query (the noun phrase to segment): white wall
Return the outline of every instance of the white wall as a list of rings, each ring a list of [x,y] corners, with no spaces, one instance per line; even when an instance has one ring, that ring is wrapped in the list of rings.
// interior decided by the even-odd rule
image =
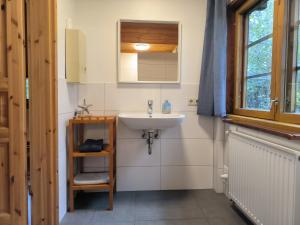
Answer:
[[[145,140],[141,139],[141,133],[128,129],[119,121],[118,132],[117,187],[119,191],[130,190],[188,189],[213,188],[213,139],[214,121],[210,118],[196,116],[196,107],[187,106],[189,98],[197,98],[200,75],[201,58],[205,24],[206,0],[191,0],[187,1],[177,0],[109,0],[104,1],[92,0],[88,1],[82,0],[74,0],[75,14],[72,25],[85,33],[87,42],[87,76],[83,78],[84,84],[79,84],[79,103],[85,97],[88,103],[93,103],[92,111],[96,114],[116,114],[120,112],[145,112],[148,99],[154,99],[154,111],[160,112],[162,103],[167,99],[173,104],[173,111],[180,112],[186,115],[186,119],[181,126],[163,131],[160,139],[155,141],[152,156],[148,155]],[[182,85],[136,84],[117,84],[117,21],[120,19],[162,20],[169,21],[180,21],[182,25]],[[103,161],[88,159],[85,163],[86,169],[91,171],[105,166]]]
[[[66,82],[64,79],[59,79],[58,82],[58,142],[58,166],[59,188],[59,215],[60,221],[65,214],[67,210],[67,140],[67,128],[68,120],[73,117],[74,113],[74,109],[77,104],[77,86],[68,84]]]
[[[73,21],[74,26],[81,29],[86,35],[87,41],[87,73],[86,82],[108,83],[116,83],[117,78],[117,37],[116,33],[117,27],[117,21],[120,19],[129,19],[179,21],[182,23],[182,79],[183,83],[198,83],[199,79],[204,32],[206,11],[206,0],[100,0],[73,0],[76,10],[76,17]]]
[[[66,128],[68,120],[72,117],[77,103],[77,95],[78,93],[76,85],[71,85],[66,83],[65,76],[65,29],[67,22],[68,18],[72,18],[74,11],[73,7],[72,0],[60,0],[57,7],[58,9],[57,15],[58,17],[58,41],[57,45],[58,49],[58,165],[59,187],[59,220],[61,220],[65,214],[67,210],[67,167],[66,169],[67,162],[66,145],[67,147],[66,138]]]
[[[213,175],[214,181],[213,179],[214,184],[214,188],[217,193],[223,193],[225,184],[224,185],[224,180],[221,179],[221,175],[224,174],[224,163],[225,140],[225,127],[223,121],[219,118],[215,118],[214,123],[214,164],[213,162],[214,168],[214,177]]]

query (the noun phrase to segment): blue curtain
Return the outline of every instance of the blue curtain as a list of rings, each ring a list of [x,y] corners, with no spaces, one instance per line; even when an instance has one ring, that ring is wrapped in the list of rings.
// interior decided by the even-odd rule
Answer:
[[[226,68],[227,47],[226,49],[227,41],[227,21],[226,14],[227,0],[207,0],[207,10],[205,34],[202,59],[201,74],[198,99],[199,101],[197,112],[200,115],[213,116],[226,117],[226,74],[227,66]]]

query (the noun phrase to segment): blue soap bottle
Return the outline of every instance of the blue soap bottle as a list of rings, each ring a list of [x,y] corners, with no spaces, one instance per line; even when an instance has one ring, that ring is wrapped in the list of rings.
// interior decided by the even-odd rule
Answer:
[[[170,114],[171,112],[171,103],[167,100],[166,99],[162,106],[162,113],[165,114]]]

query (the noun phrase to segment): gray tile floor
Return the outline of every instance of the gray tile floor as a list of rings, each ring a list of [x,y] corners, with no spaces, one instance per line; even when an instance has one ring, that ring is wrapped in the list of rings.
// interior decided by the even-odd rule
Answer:
[[[217,194],[212,190],[194,190],[192,191],[162,191],[140,192],[122,192],[116,193],[115,200],[114,211],[109,211],[105,210],[107,206],[107,193],[83,193],[78,195],[75,206],[76,210],[72,213],[67,213],[60,225],[242,225],[251,224],[233,207],[228,199],[222,194]]]

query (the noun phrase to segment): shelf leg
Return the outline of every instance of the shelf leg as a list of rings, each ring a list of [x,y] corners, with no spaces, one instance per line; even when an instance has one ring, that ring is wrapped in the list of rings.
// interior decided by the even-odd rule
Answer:
[[[69,194],[69,211],[72,212],[74,211],[74,192],[70,187]]]
[[[110,188],[109,193],[109,206],[108,210],[113,210],[113,197],[114,191],[113,193],[113,188]]]

